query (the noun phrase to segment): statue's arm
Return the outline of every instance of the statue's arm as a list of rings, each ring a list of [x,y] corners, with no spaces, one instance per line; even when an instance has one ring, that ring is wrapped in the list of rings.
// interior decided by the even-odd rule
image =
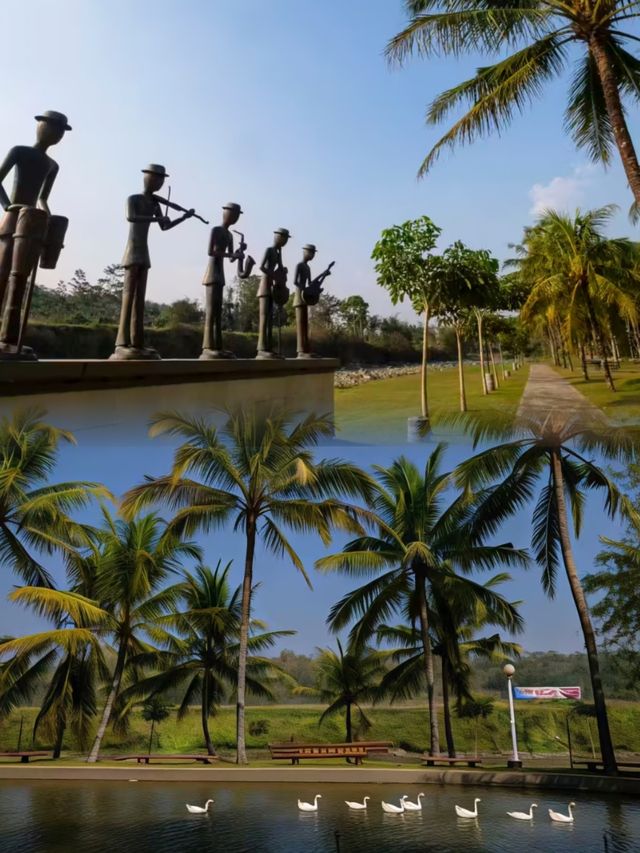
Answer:
[[[301,262],[296,266],[294,278],[294,286],[300,289],[304,289],[306,282],[306,278],[304,274],[304,266]]]
[[[12,148],[8,153],[0,166],[0,203],[5,210],[11,203],[10,199],[6,192],[2,183],[11,170],[16,165],[17,159],[17,153],[15,148]]]
[[[272,253],[269,247],[265,252],[260,268],[261,272],[265,274],[271,274],[272,270]]]
[[[52,167],[47,175],[42,187],[38,201],[38,206],[49,214],[50,214],[48,203],[48,199],[51,191],[59,170],[58,164],[53,163]]]
[[[160,208],[157,206],[152,215],[145,214],[141,214],[138,209],[136,196],[130,196],[127,201],[127,221],[134,223],[146,223],[159,221],[162,217]]]

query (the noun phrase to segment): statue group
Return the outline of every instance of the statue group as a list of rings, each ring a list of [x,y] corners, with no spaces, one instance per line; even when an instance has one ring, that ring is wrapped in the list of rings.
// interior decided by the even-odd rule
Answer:
[[[24,342],[38,268],[55,270],[63,245],[68,223],[67,217],[50,214],[48,201],[59,167],[46,151],[72,129],[63,113],[48,111],[36,116],[36,142],[31,146],[14,146],[0,167],[0,203],[5,211],[0,223],[0,359],[35,360],[37,356]],[[144,315],[148,273],[151,266],[148,241],[150,225],[155,224],[164,232],[193,217],[208,224],[194,209],[182,207],[170,199],[170,187],[166,198],[158,194],[169,176],[163,165],[151,164],[142,170],[143,184],[142,192],[128,196],[126,209],[129,233],[122,262],[124,279],[119,325],[112,360],[148,360],[162,357],[155,349],[144,344]],[[225,262],[236,264],[236,278],[245,281],[251,274],[256,261],[248,254],[243,232],[233,229],[243,212],[240,205],[234,202],[223,205],[221,223],[211,229],[208,247],[208,261],[202,283],[205,288],[205,317],[201,359],[227,359],[236,357],[223,346],[223,307],[225,280]],[[274,341],[274,322],[276,315],[289,302],[288,270],[283,261],[282,251],[291,236],[286,227],[274,230],[273,244],[267,248],[260,266],[258,359],[282,359]],[[298,359],[314,358],[310,345],[308,309],[319,302],[324,280],[331,274],[333,262],[314,279],[309,266],[317,251],[313,244],[306,244],[293,277]],[[6,192],[3,182],[13,169],[14,179],[11,195]],[[171,220],[170,210],[182,214]],[[238,245],[234,247],[234,233],[238,235]]]

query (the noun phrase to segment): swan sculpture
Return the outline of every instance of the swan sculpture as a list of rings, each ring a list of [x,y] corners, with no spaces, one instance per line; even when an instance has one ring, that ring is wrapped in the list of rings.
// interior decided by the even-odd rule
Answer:
[[[344,801],[350,809],[357,810],[363,810],[367,808],[367,802],[370,798],[369,796],[365,796],[362,803],[350,801]]]
[[[571,802],[568,807],[568,815],[557,812],[550,809],[548,810],[551,820],[556,822],[563,823],[574,823],[574,817],[572,812],[572,808],[575,808],[576,803]]]
[[[300,811],[309,812],[314,812],[318,811],[318,799],[323,796],[320,794],[316,794],[314,800],[313,804],[306,802],[304,802],[298,799],[298,807]]]
[[[397,814],[404,813],[405,809],[404,804],[404,796],[400,801],[401,805],[397,806],[392,804],[381,801],[383,812],[391,814]]]
[[[421,798],[425,796],[425,793],[420,793],[417,798],[417,802],[412,802],[407,799],[405,794],[402,799],[405,810],[410,811],[421,811],[422,807]]]
[[[455,805],[455,809],[457,816],[467,818],[478,818],[478,813],[477,804],[482,800],[479,798],[474,798],[474,810],[472,811],[459,806],[460,805]]]
[[[538,807],[536,803],[531,804],[529,812],[521,812],[517,811],[511,812],[507,812],[508,816],[520,820],[533,820],[533,809]]]
[[[186,807],[189,813],[196,814],[204,814],[208,812],[209,804],[214,802],[214,800],[208,799],[204,807],[197,806],[186,804]]]

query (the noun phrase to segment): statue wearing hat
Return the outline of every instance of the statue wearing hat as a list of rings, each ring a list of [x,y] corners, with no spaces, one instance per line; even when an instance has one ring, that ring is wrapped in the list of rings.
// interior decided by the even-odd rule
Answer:
[[[3,313],[0,328],[0,358],[21,359],[35,359],[33,351],[22,345],[27,323],[38,264],[44,268],[55,268],[62,246],[68,222],[66,218],[49,214],[48,200],[58,172],[58,165],[47,153],[48,148],[60,142],[66,131],[72,130],[65,115],[54,111],[48,111],[36,116],[36,141],[33,146],[15,146],[8,153],[0,167],[0,202],[5,212],[0,222],[0,307]],[[9,197],[2,183],[12,169],[14,173],[13,189]]]
[[[326,270],[312,280],[309,264],[315,257],[317,250],[315,244],[308,244],[303,247],[303,259],[297,264],[294,277],[295,293],[293,305],[295,309],[297,337],[297,358],[315,358],[310,349],[308,314],[308,307],[317,304],[321,295],[323,282],[331,273],[334,262],[330,263]]]
[[[259,326],[257,359],[273,359],[281,357],[273,350],[273,331],[274,305],[283,306],[289,298],[289,292],[286,284],[287,280],[287,270],[282,261],[282,249],[291,237],[287,228],[279,228],[274,233],[274,243],[266,251],[260,268],[263,273],[258,291],[259,305]]]
[[[237,223],[242,212],[240,204],[230,202],[223,206],[222,224],[211,229],[208,254],[210,259],[202,282],[206,288],[205,309],[205,323],[201,359],[235,358],[232,353],[223,349],[222,326],[223,294],[225,282],[224,262],[226,258],[233,262],[237,262],[237,278],[242,279],[248,278],[255,263],[251,256],[244,257],[247,247],[242,232],[236,231],[240,238],[239,248],[235,251],[231,226]]]
[[[189,218],[196,215],[193,209],[188,210],[156,194],[168,176],[163,165],[153,164],[142,170],[144,177],[144,192],[129,196],[127,203],[127,219],[130,224],[129,235],[122,262],[125,272],[119,327],[114,352],[110,359],[159,359],[159,354],[153,349],[144,346],[144,310],[148,271],[151,265],[148,244],[149,226],[156,222],[162,231],[167,231]],[[172,221],[167,214],[169,208],[182,211],[184,215]],[[165,209],[164,215],[161,207],[164,203]]]

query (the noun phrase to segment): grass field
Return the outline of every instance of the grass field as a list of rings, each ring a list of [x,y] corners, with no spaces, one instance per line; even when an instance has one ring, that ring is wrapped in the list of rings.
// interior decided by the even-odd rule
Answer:
[[[352,388],[335,390],[335,414],[338,438],[356,442],[381,441],[392,443],[405,442],[407,435],[407,419],[420,414],[420,379],[418,373],[390,379],[371,381]],[[499,390],[486,396],[482,392],[479,367],[467,366],[465,372],[468,412],[476,412],[493,410],[510,420],[514,417],[528,377],[528,366],[523,367],[501,384]],[[458,375],[456,367],[429,371],[429,404],[433,425],[437,427],[439,418],[459,411]]]
[[[250,707],[247,713],[247,745],[257,760],[270,742],[294,741],[313,742],[340,742],[345,739],[342,719],[337,717],[317,725],[323,706],[298,705]],[[566,716],[573,706],[564,702],[518,703],[516,713],[520,748],[524,754],[557,754],[566,750]],[[409,752],[423,752],[428,744],[426,709],[419,707],[375,707],[366,711],[373,724],[369,731],[360,730],[361,739],[390,741]],[[202,751],[203,743],[198,710],[194,709],[183,720],[177,721],[174,715],[159,725],[159,746],[154,738],[153,751],[172,753]],[[610,702],[610,719],[616,749],[627,752],[640,752],[640,703]],[[485,720],[478,721],[478,751],[493,754],[508,754],[511,742],[506,702],[496,702],[493,713]],[[133,712],[129,734],[117,737],[109,732],[104,743],[104,752],[148,751],[149,726],[137,712]],[[23,719],[22,749],[31,748],[31,731],[36,709],[25,708],[0,722],[0,751],[16,749],[21,715]],[[597,748],[597,733],[594,719],[586,715],[573,713],[570,722],[574,753],[590,757]],[[232,752],[235,742],[235,709],[224,706],[210,722],[213,741],[223,754]],[[453,725],[458,750],[463,753],[475,753],[476,722],[472,720],[459,720],[454,716]],[[65,750],[81,751],[79,745],[69,736],[65,741]],[[48,748],[50,743],[45,736],[37,738],[34,748]],[[444,726],[440,718],[442,745],[444,750]]]
[[[640,420],[640,365],[623,360],[621,368],[613,371],[613,375],[616,391],[612,392],[606,387],[602,369],[589,366],[590,379],[587,383],[579,372],[577,364],[573,373],[567,369],[555,368],[557,372],[565,378],[590,401],[603,410],[609,419],[615,422],[624,423]]]

